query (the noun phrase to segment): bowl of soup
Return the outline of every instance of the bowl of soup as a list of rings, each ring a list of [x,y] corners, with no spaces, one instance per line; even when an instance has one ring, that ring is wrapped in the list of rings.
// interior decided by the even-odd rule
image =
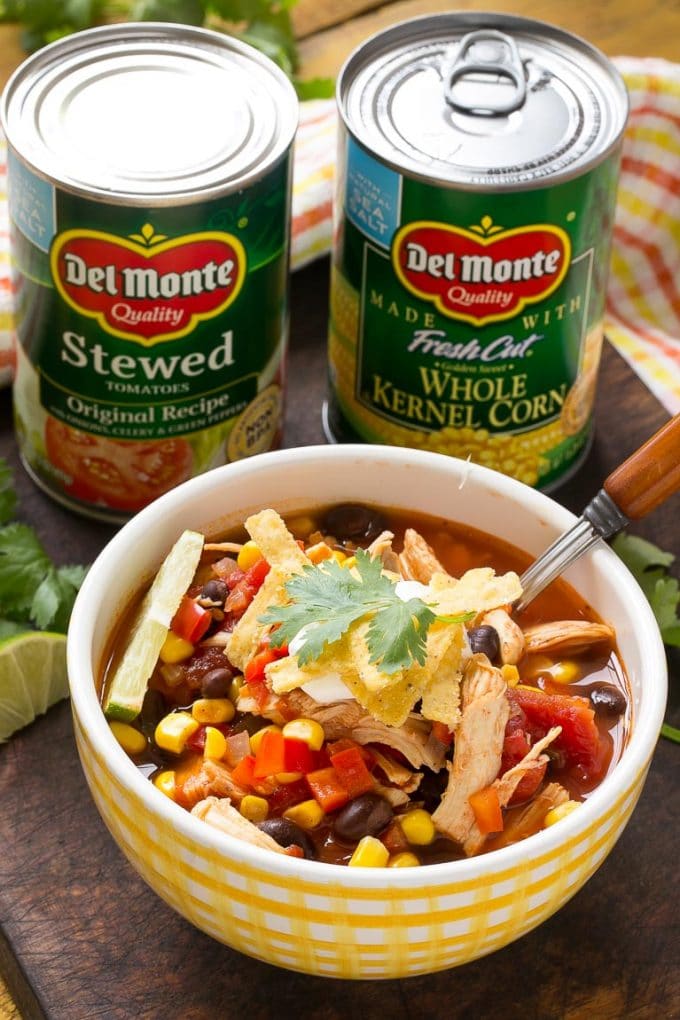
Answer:
[[[575,519],[554,500],[496,472],[436,454],[388,447],[349,446],[303,448],[266,454],[208,472],[166,494],[125,525],[94,562],[76,602],[68,638],[68,664],[76,739],[85,779],[105,824],[130,863],[156,893],[196,927],[240,952],[285,968],[338,978],[395,978],[454,967],[501,948],[543,922],[575,894],[605,859],[634,811],[662,723],[667,683],[664,648],[647,601],[629,572],[603,543],[518,614],[521,571]]]

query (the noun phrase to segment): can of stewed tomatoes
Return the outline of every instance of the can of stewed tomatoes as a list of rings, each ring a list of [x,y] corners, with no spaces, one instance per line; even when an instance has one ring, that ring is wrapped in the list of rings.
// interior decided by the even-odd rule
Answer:
[[[329,333],[330,398],[323,420],[328,438],[405,445],[471,458],[546,490],[564,480],[586,455],[591,434],[591,415],[602,342],[605,292],[622,138],[628,107],[624,81],[605,57],[582,40],[541,22],[499,14],[464,13],[425,17],[403,23],[372,37],[348,58],[337,85],[340,130]]]
[[[8,82],[2,101],[2,122],[9,144],[9,203],[16,282],[17,371],[14,386],[15,421],[21,457],[33,478],[59,501],[88,515],[118,521],[177,484],[213,466],[266,450],[278,443],[281,431],[288,318],[288,264],[292,145],[299,107],[292,85],[274,63],[254,49],[216,32],[170,24],[123,24],[86,31],[54,43],[25,61]]]

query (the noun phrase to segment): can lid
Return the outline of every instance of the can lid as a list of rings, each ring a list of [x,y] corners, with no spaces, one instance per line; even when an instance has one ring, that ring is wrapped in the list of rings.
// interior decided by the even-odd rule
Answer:
[[[293,87],[278,67],[255,49],[220,33],[173,24],[128,23],[83,31],[39,50],[19,67],[6,86],[1,105],[2,124],[11,146],[40,174],[75,192],[132,203],[192,201],[231,189],[259,175],[276,162],[291,144],[297,123],[298,105]]]
[[[581,39],[541,22],[502,14],[467,13],[430,16],[404,22],[369,39],[351,55],[342,70],[338,85],[338,104],[349,131],[372,152],[399,170],[441,183],[493,189],[535,187],[545,179],[569,178],[605,157],[619,141],[626,123],[628,104],[624,82],[614,67],[602,54]]]

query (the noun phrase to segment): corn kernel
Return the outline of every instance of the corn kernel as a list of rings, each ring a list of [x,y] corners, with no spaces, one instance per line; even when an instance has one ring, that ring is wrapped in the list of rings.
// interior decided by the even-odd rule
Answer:
[[[282,731],[284,738],[299,740],[307,744],[310,749],[316,751],[320,750],[323,745],[325,738],[325,732],[321,724],[314,720],[302,717],[285,723]]]
[[[418,808],[399,816],[398,820],[405,837],[410,844],[423,846],[431,844],[436,837],[436,830],[430,814],[422,808]]]
[[[389,858],[389,852],[382,842],[372,836],[365,836],[360,840],[351,857],[348,863],[349,867],[383,867],[387,866]]]
[[[153,782],[154,786],[171,799],[175,800],[175,773],[171,770],[166,770],[156,774],[153,778]]]
[[[235,705],[237,704],[241,691],[244,685],[244,679],[242,675],[238,675],[233,678],[230,685],[228,695],[230,701]]]
[[[221,731],[211,726],[207,726],[205,732],[204,758],[215,760],[221,760],[224,756],[226,752],[226,738]]]
[[[113,734],[120,745],[129,755],[139,755],[145,751],[147,744],[146,736],[137,729],[129,724],[117,721],[111,721],[109,725]]]
[[[186,660],[193,654],[194,646],[189,642],[170,631],[169,631],[160,651],[159,656],[162,662],[166,664],[174,664]]]
[[[308,516],[299,516],[286,521],[287,528],[293,534],[295,538],[304,539],[308,537],[316,528],[316,524],[312,518]]]
[[[211,724],[229,722],[234,718],[235,712],[234,704],[228,698],[205,698],[198,699],[192,704],[191,713],[194,719],[203,724]]]
[[[178,754],[183,751],[187,740],[199,728],[199,724],[188,712],[174,712],[161,719],[155,729],[154,738],[158,747]]]
[[[520,674],[516,665],[505,664],[501,666],[501,673],[504,680],[509,687],[518,687]]]
[[[245,795],[241,801],[240,808],[240,813],[251,822],[255,823],[263,821],[267,818],[269,809],[268,801],[265,798],[254,795]]]
[[[391,856],[388,863],[388,868],[396,868],[420,866],[420,861],[416,855],[410,852],[404,851]]]
[[[549,671],[551,679],[560,684],[569,684],[578,679],[580,675],[580,671],[578,665],[574,662],[570,660],[567,660],[554,664]]]
[[[272,724],[264,727],[250,737],[250,746],[252,755],[257,753],[265,733],[269,731],[276,731],[281,732],[280,727]]]
[[[539,688],[540,687],[524,684],[517,684],[517,689],[529,691],[542,694],[546,693]]]
[[[237,564],[240,569],[245,571],[256,564],[262,558],[262,554],[257,544],[253,541],[249,539],[242,547],[237,556]]]
[[[319,542],[314,545],[309,547],[306,551],[306,555],[313,564],[318,564],[332,557],[333,555],[333,550],[324,542]]]
[[[334,550],[332,553],[332,558],[336,560],[339,565],[343,565],[347,558],[346,554],[339,550]]]
[[[316,828],[321,822],[325,816],[325,813],[316,800],[312,799],[304,801],[289,808],[282,813],[284,817],[294,822],[305,830],[310,830]]]
[[[355,555],[347,557],[344,561],[343,566],[348,569],[351,569],[356,566],[357,561]]]
[[[277,782],[283,785],[291,784],[298,781],[303,778],[304,773],[297,771],[293,771],[289,772],[282,772],[274,774]]]
[[[546,814],[543,821],[543,827],[546,828],[551,826],[558,822],[578,808],[580,803],[573,800],[569,800],[549,810]]]

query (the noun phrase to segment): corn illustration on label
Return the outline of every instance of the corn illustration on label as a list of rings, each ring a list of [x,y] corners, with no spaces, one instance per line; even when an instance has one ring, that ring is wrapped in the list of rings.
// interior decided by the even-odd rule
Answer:
[[[333,258],[329,342],[331,393],[328,423],[334,437],[419,447],[474,459],[544,489],[552,486],[574,467],[587,449],[602,337],[606,274],[619,158],[614,154],[589,171],[562,183],[515,191],[463,190],[401,175],[346,135],[341,145],[343,170],[338,198],[339,229]]]

